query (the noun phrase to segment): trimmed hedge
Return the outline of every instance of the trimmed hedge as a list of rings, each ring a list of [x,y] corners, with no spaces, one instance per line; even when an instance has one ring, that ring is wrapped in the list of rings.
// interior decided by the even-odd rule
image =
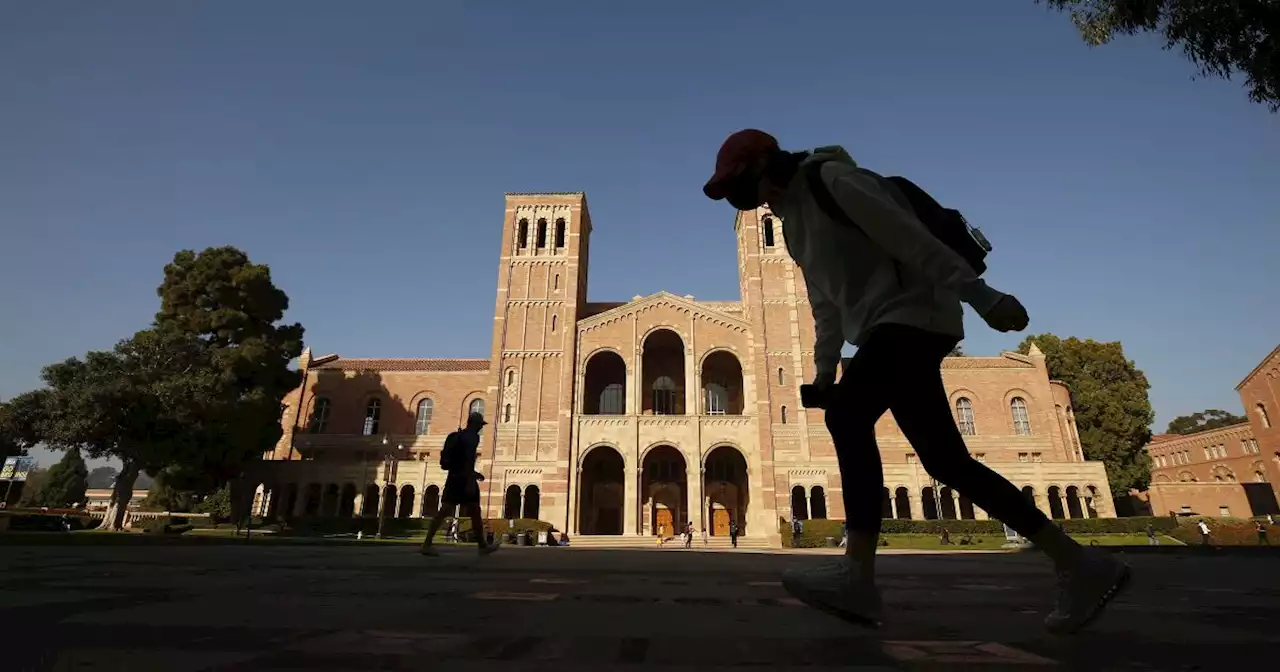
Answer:
[[[1196,546],[1204,544],[1197,524],[1204,519],[1210,530],[1209,537],[1210,545],[1219,546],[1253,546],[1260,545],[1255,522],[1251,520],[1198,516],[1178,519],[1179,524],[1169,535],[1189,545]],[[1280,525],[1266,525],[1268,539],[1272,545],[1280,546]]]
[[[1149,524],[1158,532],[1167,533],[1179,527],[1179,521],[1163,516],[1157,517],[1104,518],[1059,520],[1054,522],[1070,534],[1145,534]],[[1003,524],[995,520],[918,520],[884,519],[881,528],[881,534],[929,534],[940,535],[943,527],[953,536],[969,534],[976,535],[1003,535]],[[781,520],[779,527],[784,547],[814,548],[826,546],[828,537],[838,540],[842,537],[842,520],[805,520],[800,538],[795,541],[789,521]]]
[[[24,512],[9,512],[4,514],[9,520],[9,531],[41,531],[58,532],[63,531],[62,522],[62,514],[35,512],[28,511]],[[74,515],[67,515],[72,531],[96,528],[99,523],[94,519],[81,513]]]
[[[376,534],[379,520],[375,517],[347,518],[326,517],[322,518],[291,518],[282,530],[282,534],[293,536],[318,536],[362,533],[366,536]],[[425,535],[430,524],[431,518],[386,518],[383,524],[384,535],[391,537]],[[519,532],[539,532],[553,528],[552,523],[531,519],[518,519],[513,529]],[[508,519],[488,519],[485,523],[495,536],[502,536],[509,532]],[[459,518],[459,537],[470,540],[471,521],[469,517]]]

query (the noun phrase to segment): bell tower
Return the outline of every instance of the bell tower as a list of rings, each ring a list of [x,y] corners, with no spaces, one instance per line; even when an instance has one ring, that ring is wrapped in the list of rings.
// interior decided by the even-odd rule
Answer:
[[[482,457],[492,460],[487,471],[491,495],[487,497],[488,516],[502,516],[506,489],[518,485],[526,509],[536,497],[540,519],[562,521],[568,502],[564,484],[568,482],[574,370],[576,358],[576,324],[587,293],[587,263],[591,224],[584,193],[510,193],[506,195],[494,319],[487,415],[490,425]]]
[[[810,426],[824,427],[821,411],[807,411],[800,406],[798,386],[811,381],[816,370],[813,364],[814,326],[803,275],[787,250],[781,220],[765,206],[752,211],[739,212],[735,221],[739,263],[740,283],[744,316],[751,324],[753,335],[751,364],[755,369],[757,407],[755,411],[761,419],[759,443],[763,462],[775,465],[772,474],[786,471],[791,465],[809,465],[815,458],[834,457],[834,450],[825,450],[821,442],[810,441]],[[789,511],[788,489],[785,483],[778,482],[775,494],[777,511]]]

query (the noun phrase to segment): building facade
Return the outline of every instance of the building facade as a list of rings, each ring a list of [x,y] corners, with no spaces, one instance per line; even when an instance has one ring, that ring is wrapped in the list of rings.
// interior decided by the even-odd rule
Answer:
[[[1227,427],[1184,435],[1155,435],[1147,448],[1152,460],[1151,486],[1137,497],[1155,515],[1173,514],[1245,517],[1280,513],[1280,429],[1274,425],[1280,410],[1280,347],[1276,347],[1236,388],[1248,421]]]
[[[437,509],[444,477],[438,466],[438,448],[471,410],[483,411],[490,422],[482,437],[482,500],[487,516],[539,518],[578,535],[652,535],[690,523],[712,535],[725,535],[732,520],[746,536],[775,538],[780,519],[844,517],[835,451],[819,412],[801,408],[797,387],[812,379],[814,327],[802,276],[785,249],[779,223],[766,209],[738,214],[735,225],[741,295],[738,301],[705,301],[663,292],[614,303],[587,300],[591,221],[583,194],[567,194],[509,194],[506,200],[489,358],[481,359],[351,359],[303,354],[303,386],[287,399],[282,440],[263,465],[256,506],[263,512],[292,515],[429,515]],[[947,358],[942,371],[958,423],[975,457],[1005,475],[1053,517],[1114,516],[1104,466],[1083,458],[1067,387],[1049,379],[1043,354],[1034,349],[1028,354]],[[926,475],[889,413],[876,426],[885,468],[884,516],[895,518],[985,518],[984,512]]]

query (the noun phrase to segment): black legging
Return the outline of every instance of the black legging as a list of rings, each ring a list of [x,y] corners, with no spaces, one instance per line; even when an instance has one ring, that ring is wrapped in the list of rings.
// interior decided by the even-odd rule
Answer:
[[[889,409],[928,473],[965,496],[972,502],[1025,537],[1034,536],[1049,520],[1008,480],[971,458],[952,414],[940,371],[942,361],[958,341],[951,337],[903,325],[887,324],[875,327],[841,377],[824,417],[833,438],[843,483],[843,498],[849,530],[878,533],[881,523],[884,481],[874,424]]]

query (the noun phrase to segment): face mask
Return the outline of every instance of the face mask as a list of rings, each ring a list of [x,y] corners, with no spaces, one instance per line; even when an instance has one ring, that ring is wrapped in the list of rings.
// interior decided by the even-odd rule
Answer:
[[[729,193],[726,197],[726,201],[732,206],[741,211],[753,210],[763,205],[763,199],[759,193],[759,175],[748,174],[740,178],[733,184]]]

